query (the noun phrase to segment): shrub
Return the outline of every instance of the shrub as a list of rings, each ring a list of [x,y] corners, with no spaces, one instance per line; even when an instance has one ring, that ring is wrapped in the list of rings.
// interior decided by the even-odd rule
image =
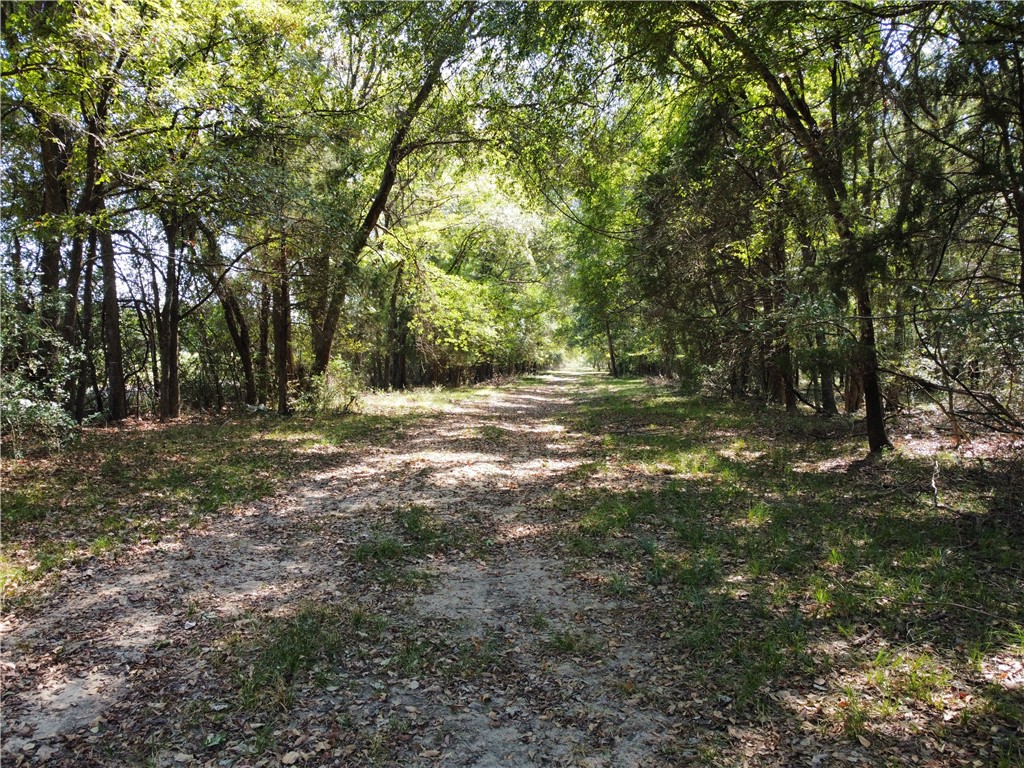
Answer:
[[[346,361],[336,358],[331,361],[325,373],[311,378],[308,384],[295,400],[295,409],[300,412],[311,413],[348,412],[355,403],[363,388],[362,380],[352,370]]]

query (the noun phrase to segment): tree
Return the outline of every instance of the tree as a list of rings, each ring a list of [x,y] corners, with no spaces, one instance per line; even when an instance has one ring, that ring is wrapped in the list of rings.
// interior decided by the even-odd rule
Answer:
[[[412,135],[413,128],[443,80],[444,72],[465,52],[476,6],[473,2],[441,5],[424,4],[409,12],[407,6],[390,8],[388,35],[407,44],[403,49],[389,51],[394,63],[403,62],[410,68],[408,72],[389,73],[398,79],[398,93],[404,96],[405,102],[392,103],[388,110],[386,141],[378,160],[378,182],[365,204],[364,212],[355,227],[347,233],[339,253],[328,259],[326,273],[320,278],[327,287],[309,306],[314,355],[313,374],[323,374],[329,362],[348,286],[366,247],[377,228],[398,178],[401,163],[425,144],[445,138],[417,139]],[[362,89],[357,98],[362,102],[373,97],[365,90],[376,78],[376,53],[371,55],[363,72],[352,69],[348,72],[350,85]],[[346,22],[354,25],[352,31],[356,35],[366,32],[366,9],[349,10]],[[375,6],[371,12],[379,19],[388,12]],[[376,43],[356,38],[352,42],[355,47]],[[388,82],[377,87],[393,88],[396,83]],[[350,101],[353,96],[351,88],[343,96]],[[352,50],[350,60],[358,53]]]

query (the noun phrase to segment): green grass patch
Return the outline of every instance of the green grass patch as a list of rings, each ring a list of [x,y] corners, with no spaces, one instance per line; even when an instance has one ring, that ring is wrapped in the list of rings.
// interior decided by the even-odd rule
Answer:
[[[468,540],[466,531],[443,521],[429,509],[421,505],[410,505],[395,511],[394,516],[400,532],[408,547],[411,554],[418,556],[434,553],[462,545]]]
[[[354,556],[357,562],[365,563],[369,562],[386,563],[398,560],[406,554],[406,548],[403,542],[394,536],[384,534],[376,536],[365,542],[361,542],[355,549]]]
[[[949,738],[954,724],[980,743],[1020,721],[1020,694],[979,682],[991,672],[994,653],[1024,658],[1024,604],[1020,601],[1024,539],[1020,518],[1024,472],[1012,456],[975,461],[948,451],[932,456],[900,451],[864,461],[866,450],[854,419],[824,419],[688,396],[637,380],[606,380],[564,424],[599,443],[603,456],[591,462],[605,468],[601,491],[563,492],[557,506],[568,524],[561,540],[575,573],[618,573],[595,580],[604,594],[617,597],[625,616],[634,617],[632,600],[646,617],[645,637],[657,637],[688,681],[743,717],[793,717],[772,695],[782,688],[824,695],[828,724],[857,743],[874,740],[878,721],[913,738]],[[985,703],[959,717],[966,695]],[[622,491],[614,491],[615,471],[625,467]],[[937,461],[939,507],[931,487]],[[1018,745],[1007,742],[1000,747],[1010,756]]]
[[[429,509],[421,505],[411,505],[397,508],[393,514],[394,530],[379,528],[373,532],[368,540],[357,545],[354,554],[356,562],[387,566],[378,572],[378,578],[397,584],[405,580],[412,584],[421,582],[414,571],[393,569],[405,558],[417,558],[469,544],[472,539],[467,530],[444,522]]]
[[[569,630],[560,630],[552,633],[547,640],[546,647],[551,651],[557,654],[592,659],[599,658],[602,648],[600,641],[595,637],[586,633]]]
[[[276,619],[263,626],[260,637],[231,651],[242,667],[235,673],[239,708],[247,712],[285,713],[292,708],[295,686],[312,676],[323,686],[332,679],[330,671],[349,646],[349,635],[357,624],[365,624],[365,619],[355,620],[354,614],[332,606],[304,604],[288,617]]]

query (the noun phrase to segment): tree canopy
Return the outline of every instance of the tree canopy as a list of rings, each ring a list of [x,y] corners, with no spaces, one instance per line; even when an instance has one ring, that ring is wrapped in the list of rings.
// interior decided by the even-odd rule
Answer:
[[[1021,369],[1024,324],[1024,7],[1014,3],[710,2],[632,3],[220,1],[158,2],[3,2],[2,398],[6,433],[32,432],[58,440],[84,421],[239,406],[291,409],[348,402],[358,389],[470,382],[552,364],[565,354],[582,354],[616,374],[676,376],[684,388],[832,415],[864,412],[870,451],[888,449],[887,414],[923,403],[942,410],[957,436],[974,427],[1024,433]]]

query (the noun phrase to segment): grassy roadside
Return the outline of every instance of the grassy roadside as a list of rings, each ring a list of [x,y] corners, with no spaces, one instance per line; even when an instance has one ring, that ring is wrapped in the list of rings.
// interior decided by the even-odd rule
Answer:
[[[1024,749],[1018,726],[1024,719],[1024,472],[1019,455],[999,450],[982,456],[953,451],[941,437],[914,435],[893,453],[865,461],[863,443],[846,422],[773,414],[739,405],[677,396],[671,390],[629,380],[604,382],[567,425],[601,440],[603,456],[580,470],[580,484],[555,500],[570,524],[560,543],[576,571],[620,601],[631,616],[644,616],[645,636],[658,638],[659,652],[685,672],[690,683],[739,722],[776,722],[798,717],[808,733],[829,735],[905,756],[907,743],[917,743],[922,754],[946,755],[947,764],[1023,765]],[[656,704],[678,710],[683,706],[670,698]],[[672,674],[660,681],[670,688]]]

